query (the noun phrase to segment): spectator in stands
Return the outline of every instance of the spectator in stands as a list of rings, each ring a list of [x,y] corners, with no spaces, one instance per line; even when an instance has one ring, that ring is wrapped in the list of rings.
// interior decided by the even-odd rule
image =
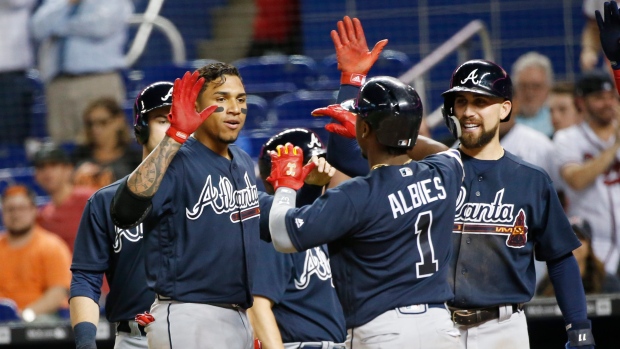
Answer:
[[[33,16],[32,30],[36,40],[42,42],[40,68],[43,80],[46,84],[47,124],[49,133],[55,143],[83,141],[82,115],[85,108],[92,100],[104,96],[114,97],[120,104],[125,98],[125,88],[119,70],[125,67],[124,50],[127,38],[128,20],[133,10],[132,0],[45,0]]]
[[[125,114],[120,105],[112,98],[103,97],[92,102],[88,105],[84,113],[86,144],[76,147],[73,156],[76,167],[74,178],[74,183],[78,185],[86,185],[98,189],[115,181],[131,173],[140,164],[142,155],[137,149],[130,147],[131,138]]]
[[[620,280],[614,275],[610,274],[605,271],[604,265],[594,254],[591,243],[592,235],[591,227],[588,221],[578,217],[571,217],[570,219],[573,230],[579,239],[582,245],[572,252],[578,263],[584,288],[586,294],[616,293],[620,292]],[[553,286],[548,277],[545,277],[539,285],[536,294],[539,296],[545,296],[549,297],[554,296]]]
[[[596,255],[605,265],[606,271],[616,274],[620,260],[620,164],[617,153],[620,148],[620,125],[618,121],[620,104],[611,78],[606,72],[593,70],[583,74],[576,83],[575,99],[578,109],[583,112],[584,122],[559,131],[554,136],[555,149],[554,157],[559,173],[566,184],[564,189],[568,203],[568,213],[572,216],[578,216],[588,220],[593,227],[592,246]]]
[[[0,254],[2,261],[0,268],[0,297],[10,298],[15,301],[21,313],[22,320],[32,321],[39,315],[56,313],[61,307],[65,306],[71,279],[70,267],[71,259],[69,250],[65,243],[57,236],[47,231],[36,224],[37,208],[35,201],[35,193],[30,189],[21,185],[11,185],[5,190],[1,197],[2,209],[2,218],[6,228],[5,234],[0,234]]]
[[[88,187],[72,185],[72,176],[74,167],[65,151],[61,148],[53,144],[46,144],[35,153],[33,159],[35,170],[35,180],[50,197],[51,201],[42,207],[39,213],[38,222],[41,227],[58,235],[64,240],[72,252],[82,212],[87,201],[95,190]]]
[[[30,82],[26,76],[26,71],[34,66],[33,47],[30,41],[29,23],[32,11],[38,0],[22,0],[20,1],[0,1],[0,31],[3,37],[0,41],[0,142],[7,143],[22,144],[29,133],[33,89]]]
[[[299,0],[255,0],[256,14],[254,18],[252,40],[247,55],[249,57],[260,56],[268,54],[284,54],[288,55],[299,54],[302,52],[302,44],[300,23]]]
[[[549,92],[554,80],[551,62],[548,57],[536,52],[528,52],[517,59],[513,65],[511,74],[515,88],[515,101],[520,105],[520,109],[516,119],[517,123],[524,124],[543,133],[549,137],[553,134],[553,130],[549,108],[546,103]]]
[[[567,82],[559,82],[554,84],[549,93],[548,102],[554,133],[559,130],[566,128],[583,121],[583,119],[576,107],[574,99],[574,84]]]

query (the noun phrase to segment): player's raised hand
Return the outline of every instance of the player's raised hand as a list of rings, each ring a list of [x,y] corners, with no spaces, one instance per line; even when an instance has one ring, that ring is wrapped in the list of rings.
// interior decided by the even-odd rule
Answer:
[[[342,72],[341,79],[341,83],[359,86],[363,83],[368,72],[376,61],[383,49],[388,43],[387,39],[377,42],[371,51],[369,51],[363,28],[359,19],[345,16],[342,21],[338,21],[336,30],[331,30],[331,37],[335,48],[338,64],[338,69]]]
[[[613,69],[620,69],[620,15],[616,1],[604,2],[604,16],[601,15],[600,11],[595,11],[596,18],[600,33],[600,37],[602,48],[606,56],[609,60]]]
[[[298,190],[303,186],[304,181],[307,176],[316,166],[315,162],[310,162],[304,166],[303,163],[303,152],[301,148],[294,146],[290,143],[286,143],[283,147],[282,145],[277,146],[276,150],[270,153],[272,163],[270,176],[266,179],[276,190],[280,187],[285,187]]]
[[[329,164],[325,159],[325,158],[314,156],[309,160],[309,163],[313,163],[317,166],[306,176],[305,183],[307,184],[319,186],[324,186],[328,184],[335,173],[336,169]]]
[[[324,128],[330,132],[335,133],[344,137],[352,139],[356,137],[356,114],[353,113],[345,109],[339,104],[335,104],[327,107],[319,108],[312,111],[312,115],[316,117],[326,116],[334,119],[340,123],[329,123]]]
[[[211,106],[198,113],[195,108],[196,101],[204,83],[204,78],[199,78],[199,74],[197,71],[192,74],[186,72],[182,79],[176,79],[174,83],[172,97],[172,104],[170,113],[168,116],[170,123],[170,127],[165,133],[179,143],[184,143],[188,138],[214,111],[218,107],[215,105]]]

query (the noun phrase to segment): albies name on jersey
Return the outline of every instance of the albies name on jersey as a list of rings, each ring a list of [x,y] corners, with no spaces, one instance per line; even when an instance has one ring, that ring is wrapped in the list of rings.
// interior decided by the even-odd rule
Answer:
[[[432,179],[427,179],[410,184],[407,188],[407,192],[403,194],[403,191],[399,190],[395,193],[388,194],[388,199],[392,210],[394,219],[398,218],[399,215],[403,215],[421,206],[438,200],[442,200],[446,198],[446,192],[439,177],[435,177]],[[400,172],[402,176],[407,176],[407,173]]]

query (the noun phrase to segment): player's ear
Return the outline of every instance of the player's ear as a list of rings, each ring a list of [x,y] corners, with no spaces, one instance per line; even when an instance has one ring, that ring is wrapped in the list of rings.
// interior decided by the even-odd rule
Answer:
[[[500,115],[500,120],[503,120],[508,116],[512,109],[512,102],[509,100],[504,100],[501,106]]]
[[[370,132],[370,126],[366,121],[362,121],[361,124],[361,136],[362,138],[366,138]]]

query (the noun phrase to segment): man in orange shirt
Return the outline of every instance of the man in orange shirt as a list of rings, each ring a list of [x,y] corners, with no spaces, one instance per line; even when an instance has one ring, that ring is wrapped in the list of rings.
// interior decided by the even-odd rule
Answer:
[[[0,235],[0,255],[3,261],[0,265],[0,297],[8,298],[15,301],[23,321],[32,321],[39,315],[56,313],[66,303],[71,277],[70,269],[71,257],[68,247],[57,235],[51,233],[36,225],[37,209],[35,202],[35,193],[30,189],[21,185],[14,185],[8,187],[1,196],[2,210],[2,216],[6,229],[5,233]]]
[[[81,217],[87,201],[96,190],[92,188],[83,186],[77,186],[72,183],[72,179],[74,168],[68,156],[63,149],[53,144],[46,144],[32,157],[35,169],[35,180],[50,197],[51,201],[41,209],[37,222],[41,227],[61,237],[66,243],[71,251],[73,251],[74,243]]]

